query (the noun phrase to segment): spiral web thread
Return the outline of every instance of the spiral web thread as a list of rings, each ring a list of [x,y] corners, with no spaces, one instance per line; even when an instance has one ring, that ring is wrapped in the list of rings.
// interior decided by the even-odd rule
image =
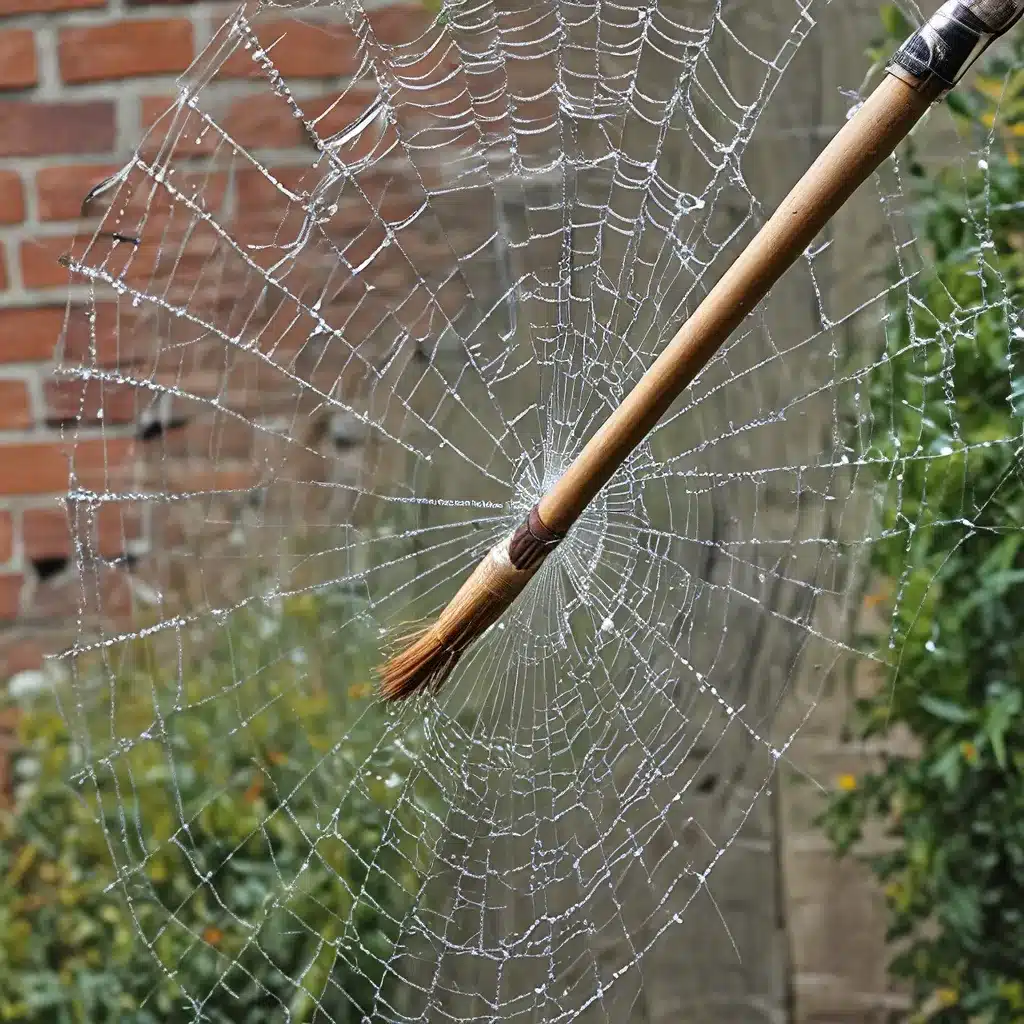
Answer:
[[[775,95],[801,91],[788,67],[835,15],[827,4],[611,3],[449,2],[438,19],[347,1],[310,5],[245,5],[227,17],[130,163],[102,194],[102,227],[69,256],[74,296],[87,304],[90,345],[61,369],[84,388],[76,439],[105,439],[100,466],[75,458],[69,496],[82,584],[81,638],[68,655],[82,792],[115,794],[103,824],[122,892],[189,1020],[233,1020],[225,993],[255,987],[273,1020],[652,1020],[656,964],[679,976],[670,1012],[695,1016],[702,957],[717,942],[739,964],[758,956],[757,937],[730,931],[716,882],[742,847],[763,841],[771,783],[830,668],[850,650],[847,623],[860,602],[858,559],[879,534],[858,479],[872,455],[852,449],[841,419],[870,380],[889,291],[878,279],[837,290],[824,238],[728,344],[614,479],[514,607],[474,650],[441,696],[385,712],[364,697],[367,668],[390,633],[440,609],[484,552],[511,528],[620,400],[791,182],[748,181],[744,157],[760,136],[790,132]],[[197,853],[198,821],[218,799],[250,792],[252,773],[228,772],[195,801],[183,794],[209,752],[190,745],[189,722],[218,709],[230,723],[218,740],[242,762],[265,754],[263,737],[318,687],[330,696],[319,747],[233,844]],[[343,595],[335,634],[353,638],[348,666],[319,679],[281,625],[281,609],[326,592]],[[342,826],[351,800],[378,802],[382,784],[391,795],[347,912],[326,905],[323,892],[352,885],[340,863],[358,852]],[[897,162],[864,189],[888,258],[911,259]],[[303,855],[268,872],[256,907],[235,897],[227,878],[255,847],[274,865],[275,821],[295,822]],[[191,691],[182,666],[241,623],[260,622],[258,664],[233,656]],[[167,824],[137,812],[141,782],[134,759],[149,751],[168,771]],[[91,544],[92,527],[112,509],[139,543],[130,565],[112,564]],[[339,60],[336,92],[301,77],[310,46]],[[130,697],[114,681],[144,659],[139,643],[158,653]],[[172,852],[183,876],[171,902],[153,868]],[[370,902],[392,940],[374,947],[358,922]],[[327,888],[301,902],[312,870],[326,872]],[[378,901],[381,884],[407,894],[393,908]],[[410,768],[390,775],[395,750],[409,752]],[[290,666],[284,685],[264,685],[281,665]],[[798,693],[800,657],[813,681]]]

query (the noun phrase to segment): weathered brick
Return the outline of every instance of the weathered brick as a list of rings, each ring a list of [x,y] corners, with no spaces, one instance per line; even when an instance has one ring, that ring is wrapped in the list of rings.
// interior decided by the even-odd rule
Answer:
[[[28,288],[68,287],[71,272],[59,262],[62,256],[70,252],[75,242],[75,237],[50,237],[23,241],[20,248],[20,259],[23,285]]]
[[[80,578],[57,577],[40,583],[35,589],[25,613],[36,619],[62,621],[79,614],[123,621],[129,618],[132,610],[132,590],[126,575],[122,569],[101,565],[89,568],[85,586]]]
[[[58,40],[58,56],[61,78],[66,83],[80,83],[177,73],[186,70],[195,55],[192,23],[185,19],[155,19],[144,21],[125,21],[97,26],[67,28],[61,31]]]
[[[237,100],[232,103],[223,121],[223,128],[234,141],[248,149],[273,148],[289,148],[299,145],[306,137],[301,124],[293,115],[291,108],[282,100],[273,96],[268,96],[255,103],[252,97]]]
[[[164,159],[175,159],[185,156],[209,155],[215,152],[224,142],[223,135],[204,120],[201,112],[192,108],[178,108],[173,97],[166,95],[143,96],[140,105],[142,128],[145,138],[141,141],[140,150],[144,157],[157,152],[162,153]]]
[[[13,632],[4,631],[0,636],[0,681],[6,681],[19,672],[40,669],[44,662],[44,654],[51,650],[57,649],[59,643],[54,635],[56,630],[47,633],[47,645],[52,639],[55,643],[45,651],[40,638]]]
[[[81,216],[82,202],[91,189],[102,182],[119,169],[116,164],[90,164],[46,167],[38,172],[35,179],[38,202],[38,217],[43,221],[66,220],[78,220]]]
[[[152,290],[173,271],[176,281],[187,281],[192,287],[196,278],[188,275],[200,273],[210,255],[208,238],[193,236],[186,250],[179,252],[174,247],[174,239],[157,232],[153,239],[144,238],[139,246],[104,238],[93,239],[74,236],[49,236],[25,240],[19,249],[24,287],[36,289],[65,288],[69,282],[81,283],[86,279],[81,271],[64,265],[63,260],[80,261],[91,270],[98,270],[112,279]]]
[[[88,381],[63,379],[46,381],[44,386],[45,412],[47,423],[71,422],[92,423],[102,422],[116,424],[130,423],[136,420],[139,411],[152,401],[152,393],[128,384],[115,384],[92,380]]]
[[[169,494],[209,494],[213,492],[235,492],[238,498],[243,498],[245,492],[259,485],[264,480],[258,470],[250,465],[234,465],[225,463],[196,469],[191,466],[172,462],[161,475],[164,491]]]
[[[115,473],[132,455],[134,444],[131,439],[88,439],[73,444],[57,441],[0,445],[0,493],[7,496],[20,495],[66,493],[69,485],[69,468],[72,463],[80,486],[101,491],[107,487],[108,474]]]
[[[11,512],[6,510],[0,510],[0,563],[9,561],[13,554],[13,541],[14,533],[13,518]]]
[[[128,503],[105,503],[91,514],[68,515],[64,509],[50,507],[25,510],[23,517],[22,539],[26,556],[31,559],[62,557],[70,557],[74,550],[73,541],[76,534],[88,545],[88,552],[107,558],[114,558],[124,553],[126,541],[140,535],[139,517]]]
[[[239,212],[243,220],[248,220],[255,212],[271,209],[278,215],[294,203],[281,189],[301,193],[313,189],[318,179],[318,175],[307,167],[287,166],[271,166],[265,171],[252,167],[240,169],[236,177],[236,192]]]
[[[0,621],[13,621],[18,618],[23,578],[20,574],[5,573],[0,575]]]
[[[32,420],[29,393],[25,381],[19,380],[0,380],[0,430],[24,429],[32,425]]]
[[[108,0],[0,0],[0,16],[19,14],[38,14],[105,7]]]
[[[49,360],[53,355],[63,325],[65,310],[63,306],[9,308],[0,310],[0,363],[32,362]]]
[[[839,862],[830,851],[794,852],[787,855],[786,872],[792,880],[789,896],[793,943],[793,962],[795,971],[824,980],[831,980],[852,992],[884,993],[886,989],[885,905],[878,886],[865,866],[849,859]]]
[[[270,54],[274,69],[287,79],[335,77],[353,75],[358,69],[358,42],[352,30],[348,26],[330,22],[303,21],[290,19],[274,19],[254,25],[253,29],[262,44],[273,48]],[[253,51],[238,47],[219,68],[219,76],[228,78],[251,77],[265,78],[266,74],[260,62],[253,60]]]
[[[109,152],[113,147],[116,131],[114,103],[109,101],[60,102],[54,103],[9,100],[0,102],[0,157],[42,156]]]
[[[60,338],[58,357],[63,365],[84,364],[92,366],[129,366],[139,357],[151,351],[157,343],[153,338],[146,339],[145,344],[133,330],[136,311],[123,309],[113,302],[102,302],[94,305],[72,307],[64,327],[64,311],[62,307],[58,331]]]
[[[15,224],[23,221],[25,213],[24,196],[21,176],[17,171],[5,170],[0,172],[0,224]]]
[[[20,89],[29,88],[38,82],[38,72],[35,41],[35,34],[29,29],[14,29],[0,32],[0,89]]]

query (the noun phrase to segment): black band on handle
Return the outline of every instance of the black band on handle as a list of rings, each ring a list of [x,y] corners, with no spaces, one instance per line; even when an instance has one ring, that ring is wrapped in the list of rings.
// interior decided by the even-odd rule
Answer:
[[[1009,30],[1024,13],[1024,0],[949,0],[917,31],[898,49],[886,70],[923,91],[934,91],[938,97],[953,88],[985,49],[997,38]]]
[[[556,533],[548,528],[540,518],[538,506],[536,504],[513,535],[509,548],[509,557],[513,567],[520,571],[537,568],[566,535]]]

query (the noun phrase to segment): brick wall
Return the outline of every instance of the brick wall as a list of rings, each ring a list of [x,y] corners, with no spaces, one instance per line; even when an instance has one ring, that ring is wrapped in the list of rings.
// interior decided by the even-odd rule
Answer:
[[[251,20],[253,48],[245,49],[221,27],[234,3],[125,0],[0,0],[0,679],[38,665],[42,652],[61,647],[84,627],[77,615],[118,619],[138,611],[141,594],[196,591],[188,559],[201,539],[208,580],[216,579],[214,548],[259,501],[263,543],[274,549],[284,529],[268,525],[287,508],[295,522],[295,488],[273,487],[283,473],[303,482],[354,472],[343,414],[324,415],[325,396],[356,404],[367,368],[402,333],[418,343],[435,332],[430,301],[453,316],[462,300],[444,265],[436,266],[431,293],[416,283],[437,224],[394,229],[420,205],[439,153],[425,104],[385,74],[395,116],[423,131],[422,160],[397,145],[393,128],[374,117],[334,152],[357,172],[346,182],[331,182],[302,121],[324,139],[359,123],[379,88],[364,59],[418,36],[427,24],[421,5],[371,5],[370,29],[357,36],[335,7],[301,22],[269,12]],[[322,225],[327,242],[308,247],[290,281],[296,295],[327,289],[324,319],[344,328],[345,340],[314,351],[315,319],[262,294],[263,270],[283,256],[279,241],[300,231],[306,211],[294,196],[318,190],[338,208]],[[70,487],[113,495],[158,491],[179,501],[67,502]],[[81,216],[88,191],[127,164],[139,143],[143,162]],[[406,62],[402,73],[422,84],[453,65],[444,52],[425,69]],[[270,43],[289,92],[280,91],[252,50]],[[339,253],[364,272],[329,285]],[[233,248],[195,205],[199,201],[241,244]],[[97,228],[138,239],[138,244],[94,236]],[[166,302],[136,301],[131,289],[161,295]],[[466,249],[486,226],[462,232]],[[183,87],[195,98],[195,108],[177,102]],[[395,295],[406,300],[399,314],[388,308]],[[256,163],[269,167],[280,185],[272,184]],[[169,182],[156,182],[155,167],[167,170]],[[394,230],[398,243],[380,248]],[[212,114],[224,135],[204,119]]]

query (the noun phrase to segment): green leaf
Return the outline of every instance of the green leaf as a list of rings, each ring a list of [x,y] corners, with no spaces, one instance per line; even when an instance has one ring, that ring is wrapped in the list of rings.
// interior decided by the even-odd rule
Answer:
[[[886,33],[889,38],[903,40],[912,34],[914,28],[895,4],[886,4],[881,8],[880,15]]]
[[[964,724],[975,720],[975,713],[951,701],[925,694],[919,697],[919,703],[927,711],[936,717],[948,722],[956,724]]]

